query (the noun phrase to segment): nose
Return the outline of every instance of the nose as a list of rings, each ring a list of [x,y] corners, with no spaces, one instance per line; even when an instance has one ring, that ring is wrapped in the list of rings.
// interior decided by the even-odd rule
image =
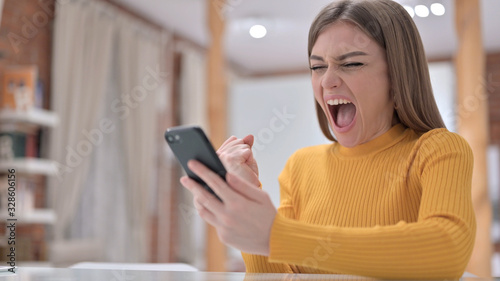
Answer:
[[[329,67],[323,77],[321,84],[324,89],[331,89],[340,87],[342,80],[341,78],[335,70],[331,67]]]

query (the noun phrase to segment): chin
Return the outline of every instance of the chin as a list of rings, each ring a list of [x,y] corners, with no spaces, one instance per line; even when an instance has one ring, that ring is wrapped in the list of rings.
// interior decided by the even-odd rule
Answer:
[[[336,130],[332,130],[338,143],[345,147],[350,148],[354,147],[360,144],[359,138],[352,130],[348,132],[344,133],[340,133],[335,131]]]
[[[356,124],[352,124],[354,125],[349,131],[345,132],[338,132],[337,130],[333,129],[332,130],[333,133],[338,143],[345,147],[350,148],[354,147],[360,144],[360,137],[356,132],[357,127]],[[330,124],[331,128],[336,128],[335,127]]]
[[[359,141],[356,138],[352,137],[347,137],[337,136],[337,141],[343,146],[349,148],[355,147],[355,146],[359,145]]]

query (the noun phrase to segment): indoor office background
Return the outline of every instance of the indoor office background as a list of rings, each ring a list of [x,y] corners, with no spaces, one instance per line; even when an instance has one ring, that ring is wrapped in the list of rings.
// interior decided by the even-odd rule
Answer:
[[[204,271],[245,271],[239,251],[221,246],[214,234],[197,215],[188,192],[178,182],[182,172],[162,136],[167,127],[184,124],[196,124],[208,131],[215,145],[230,135],[241,137],[251,133],[256,137],[254,151],[260,170],[260,179],[265,190],[270,193],[276,207],[279,203],[279,188],[277,178],[288,157],[298,148],[327,142],[317,124],[307,56],[307,35],[309,26],[317,12],[332,0],[226,0],[95,0],[3,0],[0,34],[0,67],[2,98],[9,89],[8,77],[20,69],[32,82],[33,101],[26,101],[25,115],[14,117],[6,113],[12,105],[1,100],[0,135],[23,141],[20,151],[0,155],[1,174],[5,178],[6,168],[16,164],[20,179],[17,239],[20,243],[18,259],[23,264],[63,267],[82,262],[185,263]],[[462,44],[476,39],[460,37],[462,27],[457,18],[457,5],[464,5],[463,1],[441,0],[398,0],[412,16],[422,36],[437,104],[449,130],[486,138],[478,151],[486,156],[485,165],[479,172],[488,179],[481,210],[491,211],[493,217],[477,231],[488,234],[491,241],[478,255],[483,264],[480,272],[491,271],[492,276],[500,276],[500,221],[498,206],[500,187],[500,26],[500,0],[480,0],[480,22],[482,40],[463,56],[485,62],[481,74],[474,77],[474,93],[464,100],[458,98],[460,75],[467,75],[467,69],[457,69],[456,64]],[[460,122],[484,113],[484,128],[460,127]],[[1,201],[1,223],[6,223],[5,202]],[[3,260],[7,249],[3,237],[0,244]],[[4,201],[7,180],[2,180],[1,190]],[[491,260],[491,269],[483,262]]]

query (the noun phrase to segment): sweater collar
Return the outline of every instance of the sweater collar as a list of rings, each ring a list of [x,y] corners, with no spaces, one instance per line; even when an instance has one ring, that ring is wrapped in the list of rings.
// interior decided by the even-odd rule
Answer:
[[[398,123],[386,132],[374,139],[368,142],[351,148],[345,147],[337,143],[334,146],[334,152],[338,155],[349,157],[362,156],[370,154],[379,151],[391,146],[398,142],[403,136],[406,130],[406,127],[400,123]]]

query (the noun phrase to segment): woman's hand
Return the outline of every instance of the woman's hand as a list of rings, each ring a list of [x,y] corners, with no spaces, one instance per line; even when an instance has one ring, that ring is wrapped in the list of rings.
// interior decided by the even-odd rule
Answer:
[[[227,171],[242,178],[247,181],[259,187],[260,183],[258,176],[258,168],[256,160],[253,156],[252,147],[254,142],[254,138],[251,134],[242,139],[239,139],[233,136],[226,140],[217,151],[217,153]]]
[[[221,241],[226,244],[248,253],[262,255],[269,255],[269,244],[271,228],[277,211],[273,205],[268,194],[253,184],[238,176],[229,172],[226,174],[226,182],[218,175],[199,162],[194,160],[188,161],[188,167],[210,186],[223,202],[221,202],[214,196],[204,189],[200,184],[186,176],[181,178],[181,182],[194,196],[194,204],[200,215],[205,221],[215,227]]]

